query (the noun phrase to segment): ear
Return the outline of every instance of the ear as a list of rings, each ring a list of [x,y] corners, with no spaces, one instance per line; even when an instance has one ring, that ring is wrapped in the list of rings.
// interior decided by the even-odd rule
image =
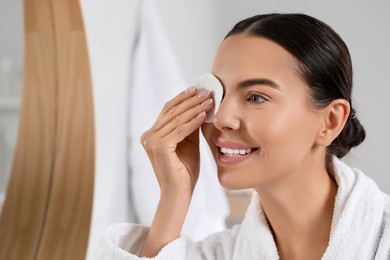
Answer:
[[[326,147],[330,145],[335,138],[340,134],[344,127],[348,118],[350,111],[350,105],[348,101],[344,99],[336,99],[329,104],[324,110],[322,126],[318,134],[317,139],[317,144]]]

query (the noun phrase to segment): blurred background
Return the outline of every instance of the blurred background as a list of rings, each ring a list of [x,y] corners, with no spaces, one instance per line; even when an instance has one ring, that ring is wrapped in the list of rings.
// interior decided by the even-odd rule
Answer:
[[[390,89],[388,77],[390,65],[390,2],[386,0],[374,0],[342,1],[338,0],[316,1],[299,0],[293,1],[254,1],[208,0],[186,1],[173,0],[157,1],[149,0],[137,1],[119,0],[107,1],[99,0],[93,1],[81,0],[90,54],[94,92],[97,143],[96,158],[95,201],[92,225],[91,243],[95,246],[107,224],[118,221],[132,221],[148,224],[151,220],[158,197],[158,190],[150,166],[146,165],[146,157],[136,140],[151,124],[162,105],[179,91],[191,85],[200,74],[210,71],[215,53],[224,36],[239,20],[256,14],[274,12],[302,12],[316,17],[330,25],[346,42],[351,52],[354,69],[354,91],[353,100],[357,115],[366,129],[367,135],[365,142],[349,154],[344,160],[361,170],[374,179],[382,190],[390,194],[390,167],[389,161],[390,134]],[[23,5],[21,0],[0,0],[0,211],[6,188],[16,141],[23,75]],[[215,165],[209,159],[208,150],[203,149],[203,183],[197,191],[199,200],[194,203],[194,219],[204,223],[210,222],[211,229],[205,225],[196,226],[197,238],[201,238],[211,232],[224,228],[226,218],[230,218],[229,225],[240,221],[249,197],[245,193],[228,193],[230,200],[226,200],[226,193],[218,185],[215,175]],[[153,106],[148,115],[137,116],[146,102],[147,107]],[[152,106],[142,99],[146,94]],[[188,226],[194,226],[194,220],[188,220]],[[206,209],[200,214],[199,208]]]
[[[22,1],[0,0],[0,213],[3,202],[9,174],[12,162],[13,154],[16,142],[20,103],[22,84],[23,64],[23,16]]]

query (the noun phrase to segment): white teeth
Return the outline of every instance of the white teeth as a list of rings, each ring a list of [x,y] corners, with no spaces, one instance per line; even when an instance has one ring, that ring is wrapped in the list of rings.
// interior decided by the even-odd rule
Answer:
[[[220,147],[220,152],[224,154],[229,156],[242,155],[248,154],[252,152],[252,150],[251,148],[245,149],[232,149],[228,148]]]

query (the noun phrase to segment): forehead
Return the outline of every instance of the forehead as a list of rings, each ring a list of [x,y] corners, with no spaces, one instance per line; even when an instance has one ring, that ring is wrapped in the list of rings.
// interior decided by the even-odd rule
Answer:
[[[280,46],[272,41],[265,38],[243,34],[231,35],[223,41],[218,50],[214,62],[212,72],[223,81],[233,81],[259,77],[268,78],[283,85],[282,82],[293,79],[301,81],[296,69],[296,63],[294,58],[290,53]]]

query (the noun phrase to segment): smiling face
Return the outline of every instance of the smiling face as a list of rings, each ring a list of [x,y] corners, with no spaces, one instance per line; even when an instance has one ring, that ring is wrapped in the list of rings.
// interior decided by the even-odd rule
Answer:
[[[323,116],[320,110],[315,110],[309,106],[309,88],[297,72],[293,56],[281,47],[273,42],[264,38],[242,34],[237,34],[229,37],[222,43],[216,55],[212,72],[220,80],[224,87],[224,98],[212,124],[203,124],[202,130],[217,163],[219,181],[226,188],[231,189],[254,188],[273,183],[287,181],[293,178],[304,178],[304,174],[311,171],[320,165],[324,165],[326,149],[316,144],[316,139],[323,122]]]

